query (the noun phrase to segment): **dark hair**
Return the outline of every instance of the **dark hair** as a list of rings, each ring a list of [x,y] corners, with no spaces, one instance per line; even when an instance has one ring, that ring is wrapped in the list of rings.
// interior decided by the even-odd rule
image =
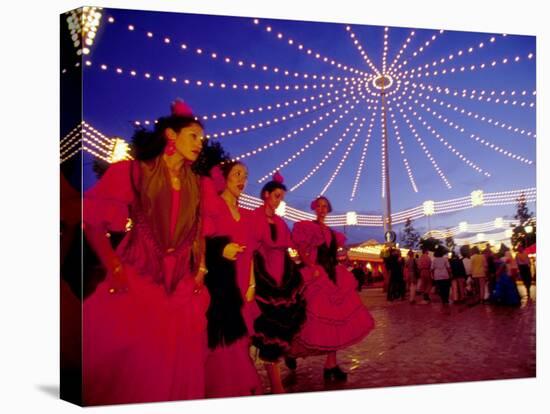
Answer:
[[[329,200],[324,196],[319,196],[311,202],[310,206],[311,210],[315,210],[317,202],[320,200],[324,200],[327,202],[328,208],[328,212],[330,213],[333,211],[332,206]]]
[[[435,249],[434,254],[435,257],[443,257],[445,253],[445,249],[441,246],[439,246],[439,247]]]
[[[208,176],[213,167],[219,164],[229,162],[231,158],[229,154],[224,150],[219,141],[215,141],[209,138],[204,144],[197,160],[193,163],[192,168],[195,173],[202,176]]]
[[[159,118],[152,131],[142,127],[138,127],[131,138],[132,142],[132,154],[135,159],[143,161],[151,160],[162,154],[166,145],[167,140],[164,134],[165,130],[169,128],[173,129],[177,134],[184,128],[194,124],[198,125],[203,129],[203,125],[199,120],[192,116],[180,116],[173,115]]]
[[[243,162],[236,160],[222,163],[220,166],[220,168],[225,179],[227,179],[229,174],[233,168],[234,167],[238,165],[242,165],[243,167],[247,168],[245,164]]]
[[[473,254],[479,254],[480,252],[478,247],[477,246],[473,246],[475,247],[472,247],[471,252]]]
[[[286,186],[282,183],[277,181],[270,181],[264,185],[260,193],[260,197],[263,201],[264,200],[264,196],[263,196],[266,191],[270,194],[277,189],[280,189],[286,192],[287,190]]]

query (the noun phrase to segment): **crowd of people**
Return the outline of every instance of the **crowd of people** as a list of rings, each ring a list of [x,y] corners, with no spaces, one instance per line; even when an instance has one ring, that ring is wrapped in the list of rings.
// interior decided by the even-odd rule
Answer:
[[[345,242],[344,236],[325,225],[325,218],[333,209],[327,197],[316,198],[310,205],[317,219],[295,223],[292,232],[275,212],[287,190],[279,173],[261,191],[262,206],[253,211],[239,207],[239,198],[247,185],[248,169],[242,162],[232,161],[219,143],[205,143],[202,124],[185,103],[177,101],[172,104],[170,115],[159,119],[153,130],[137,129],[132,140],[133,159],[112,164],[93,187],[84,194],[83,225],[85,237],[106,271],[106,277],[83,302],[82,333],[83,404],[95,405],[254,395],[264,393],[251,352],[251,346],[255,347],[268,375],[273,393],[284,393],[279,366],[283,361],[294,370],[302,357],[327,355],[320,373],[326,381],[346,381],[348,374],[338,365],[337,352],[363,340],[374,327],[374,320],[358,295],[356,279],[337,259],[337,251]],[[109,237],[109,232],[126,232],[123,239],[115,248]],[[299,262],[289,256],[290,246],[299,252]]]
[[[496,304],[516,306],[520,304],[521,300],[516,281],[521,280],[526,292],[525,297],[527,301],[531,301],[531,290],[532,276],[530,259],[522,245],[518,245],[515,257],[509,249],[502,255],[495,254],[488,243],[481,252],[478,246],[471,247],[463,246],[460,257],[455,251],[449,252],[444,246],[437,246],[433,252],[424,247],[420,255],[412,250],[408,251],[406,258],[402,258],[401,249],[390,247],[385,254],[384,263],[388,276],[388,283],[385,287],[388,301],[405,300],[407,296],[410,303],[415,304],[420,297],[420,304],[429,304],[435,291],[444,307],[451,303],[472,305],[481,304]]]

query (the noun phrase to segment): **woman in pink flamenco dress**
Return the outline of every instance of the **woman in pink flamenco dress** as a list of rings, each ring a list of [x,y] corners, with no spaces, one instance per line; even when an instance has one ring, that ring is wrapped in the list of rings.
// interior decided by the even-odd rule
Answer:
[[[333,230],[324,224],[325,218],[332,208],[327,198],[320,197],[311,202],[311,207],[316,213],[317,221],[302,221],[295,224],[292,233],[293,241],[305,266],[301,270],[305,285],[304,295],[306,302],[306,322],[292,343],[291,355],[295,357],[323,354],[327,355],[323,373],[324,380],[347,381],[347,374],[337,365],[336,352],[359,342],[367,336],[374,327],[374,320],[356,292],[357,282],[352,273],[337,262],[337,249],[343,246],[345,239],[344,235]]]
[[[200,233],[200,178],[190,167],[202,152],[203,129],[186,105],[178,101],[172,105],[172,115],[159,119],[153,131],[137,130],[133,138],[134,161],[124,161],[111,165],[95,186],[86,192],[84,199],[84,217],[85,235],[107,271],[107,277],[83,303],[83,401],[85,405],[147,402],[203,398],[205,394],[204,367],[207,349],[206,314],[210,296],[202,284],[206,269],[204,265],[204,249]],[[114,251],[106,235],[107,231],[123,231],[129,217],[134,225]]]
[[[208,270],[205,280],[211,299],[207,314],[208,324],[208,344],[209,350],[206,362],[206,397],[219,398],[262,394],[261,383],[250,353],[250,337],[253,332],[253,321],[259,312],[254,301],[255,284],[252,266],[251,233],[251,212],[238,206],[238,199],[246,185],[248,174],[246,167],[238,162],[225,161],[222,165],[214,167],[211,174],[212,178],[203,179],[204,196],[203,203],[203,232],[206,244],[206,263]]]
[[[288,352],[293,339],[300,329],[305,319],[305,303],[303,297],[303,281],[298,267],[291,259],[288,250],[292,245],[290,232],[284,220],[275,213],[287,190],[281,175],[277,172],[271,181],[265,184],[260,193],[264,204],[253,211],[254,251],[254,269],[256,289],[256,301],[261,313],[254,323],[253,345],[259,350],[259,357],[264,363],[271,385],[271,393],[285,393],[282,382],[279,363]]]

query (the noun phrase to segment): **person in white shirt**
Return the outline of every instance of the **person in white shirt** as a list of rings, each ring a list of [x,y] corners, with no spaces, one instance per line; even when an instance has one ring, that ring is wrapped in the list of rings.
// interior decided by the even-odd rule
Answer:
[[[448,258],[445,254],[445,249],[440,246],[435,250],[431,268],[432,270],[432,275],[437,288],[438,294],[440,295],[442,302],[445,306],[449,304],[450,280],[450,266]]]

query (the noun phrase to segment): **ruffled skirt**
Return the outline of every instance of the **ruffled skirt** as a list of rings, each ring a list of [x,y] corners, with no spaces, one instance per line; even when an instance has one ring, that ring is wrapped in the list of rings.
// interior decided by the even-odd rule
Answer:
[[[290,354],[295,357],[302,357],[310,355],[322,354],[346,348],[359,342],[366,337],[375,326],[374,320],[356,292],[357,283],[352,274],[339,264],[336,268],[336,285],[331,281],[321,266],[304,267],[301,272],[305,283],[304,295],[306,303],[306,320],[301,330],[292,342]]]
[[[262,389],[261,382],[253,361],[250,355],[250,340],[248,336],[245,336],[228,346],[219,346],[213,350],[209,350],[206,362],[206,398],[218,398],[257,395],[262,394]]]
[[[205,287],[198,293],[194,293],[194,280],[189,276],[181,280],[172,294],[167,294],[163,286],[152,282],[151,278],[138,276],[131,266],[126,266],[129,280],[129,292],[112,294],[108,292],[109,285],[107,280],[99,284],[96,291],[83,303],[83,397],[85,406],[124,403],[133,403],[204,398],[205,394],[204,366],[207,353],[206,312],[210,298]]]
[[[289,257],[285,255],[285,272],[280,284],[266,271],[263,256],[256,254],[254,260],[256,291],[256,301],[261,313],[254,323],[253,345],[258,348],[260,358],[265,361],[276,362],[289,351],[292,340],[301,328],[305,320],[305,301],[303,295],[303,281],[300,273]]]

